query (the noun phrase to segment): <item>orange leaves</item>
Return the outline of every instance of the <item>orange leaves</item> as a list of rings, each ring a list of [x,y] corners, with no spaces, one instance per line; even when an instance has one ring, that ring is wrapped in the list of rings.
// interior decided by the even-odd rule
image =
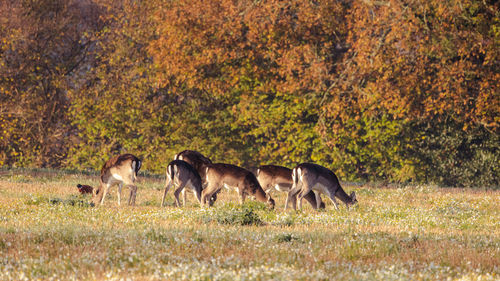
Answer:
[[[281,1],[240,1],[236,3],[232,1],[198,1],[193,0],[172,3],[162,8],[162,12],[155,17],[159,27],[159,38],[150,44],[149,49],[161,69],[160,79],[166,83],[174,76],[176,83],[182,83],[191,87],[201,87],[215,94],[222,94],[237,86],[232,81],[240,81],[234,76],[247,75],[267,81],[276,89],[290,92],[320,90],[330,71],[323,61],[330,60],[329,47],[333,45],[331,40],[343,34],[346,30],[340,30],[341,26],[334,26],[345,11],[334,1],[325,1],[320,4],[305,2],[288,3]]]
[[[405,3],[398,1],[390,1],[390,5],[368,5],[363,2],[356,2],[353,6],[350,21],[350,34],[347,43],[353,47],[350,51],[354,64],[350,64],[344,69],[354,78],[350,80],[343,80],[339,88],[361,90],[364,81],[375,81],[365,86],[370,85],[378,103],[391,112],[406,112],[412,114],[405,117],[410,119],[450,114],[466,122],[478,122],[473,113],[482,108],[480,100],[484,92],[480,94],[479,89],[484,89],[484,81],[493,81],[496,66],[492,62],[492,57],[499,58],[499,48],[494,48],[492,33],[485,27],[494,15],[487,3],[469,2],[462,3],[435,1]],[[482,114],[487,124],[492,124],[491,116],[498,115],[500,110],[489,107],[488,114]],[[361,89],[355,84],[361,83]],[[358,95],[355,90],[351,95]]]
[[[219,75],[221,63],[233,59],[237,59],[239,54],[234,52],[227,52],[223,46],[232,46],[238,43],[234,40],[240,32],[238,24],[231,19],[235,16],[230,14],[237,12],[234,7],[221,5],[221,1],[179,1],[160,8],[161,12],[156,14],[155,19],[158,26],[158,39],[150,43],[149,50],[162,71],[159,78],[164,84],[171,80],[173,76],[177,82],[185,83],[193,87],[205,81],[200,80],[200,76],[205,75],[211,77]]]

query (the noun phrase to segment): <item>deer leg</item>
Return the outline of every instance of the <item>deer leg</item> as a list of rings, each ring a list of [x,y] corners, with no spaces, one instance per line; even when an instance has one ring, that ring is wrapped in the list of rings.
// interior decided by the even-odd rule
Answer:
[[[162,199],[161,207],[165,206],[164,205],[165,199],[166,199],[166,195],[170,188],[172,184],[170,181],[166,184],[164,192]]]
[[[287,210],[288,205],[289,201],[289,194],[287,194],[287,197],[285,203],[285,208],[283,209]]]
[[[287,210],[289,203],[292,202],[292,206],[295,211],[296,209],[296,202],[297,204],[296,196],[300,191],[300,187],[297,186],[293,188],[288,192],[287,198],[285,204],[285,210]]]
[[[118,187],[118,194],[117,192],[118,203],[119,207],[121,204],[121,196],[123,184],[124,183],[120,183]]]
[[[202,190],[201,197],[201,202],[202,200],[201,204],[204,206],[206,203],[207,192],[208,188],[206,188]]]
[[[304,197],[309,204],[314,208],[312,209],[317,209],[317,199],[314,192],[308,192]]]
[[[213,206],[213,205],[215,202],[216,201],[218,192],[220,192],[220,190],[216,192],[211,195],[209,202],[209,206]]]
[[[330,200],[331,200],[334,205],[337,211],[338,210],[339,210],[338,204],[335,198],[335,195],[329,195]]]
[[[183,191],[184,191],[185,183],[181,183],[178,188],[174,191],[174,197],[175,195],[176,203],[177,207],[181,207],[179,198],[179,194]]]
[[[244,193],[243,188],[239,189],[241,188],[236,188],[240,198],[240,204],[243,204],[245,200],[246,196],[245,191]]]
[[[137,186],[136,186],[132,184],[130,185],[129,186],[130,190],[130,194],[128,202],[128,205],[132,206],[135,205],[136,198]]]
[[[208,206],[210,207],[214,204],[211,204],[210,199],[211,198],[213,194],[217,193],[220,189],[220,188],[210,185],[208,185],[207,188],[203,189],[202,192],[201,199],[202,197],[202,204],[205,205],[208,203]]]
[[[201,206],[201,195],[202,187],[200,186],[195,186],[190,180],[190,187],[193,191],[195,195],[197,200],[200,204]]]
[[[186,188],[183,188],[181,193],[183,201],[182,204],[183,208],[184,207],[186,206],[187,196]]]
[[[201,190],[195,189],[194,192],[197,200],[200,204],[200,207],[202,203],[201,200]],[[212,202],[212,200],[209,201]]]
[[[103,194],[100,202],[100,205],[103,205],[105,198],[110,187],[109,183],[108,185],[107,183],[104,188]]]
[[[297,206],[298,210],[301,210],[302,208],[302,202],[304,195],[303,197],[303,192],[300,192],[297,197]]]
[[[299,182],[293,183],[291,189],[289,190],[285,204],[285,211],[288,207],[289,202],[292,202],[292,206],[294,210],[296,210],[297,204],[297,194],[301,191],[303,184],[301,181],[297,181]]]
[[[320,198],[320,193],[316,191],[313,191],[315,196],[316,202],[316,209],[320,209],[320,208],[322,201],[321,196]]]
[[[302,206],[302,201],[305,195],[307,195],[310,191],[311,193],[311,189],[307,186],[303,186],[302,190],[301,191],[298,196],[298,209],[301,210]]]

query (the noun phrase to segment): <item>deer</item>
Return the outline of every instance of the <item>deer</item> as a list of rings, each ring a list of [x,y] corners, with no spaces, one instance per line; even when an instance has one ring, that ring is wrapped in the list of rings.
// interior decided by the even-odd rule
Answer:
[[[182,160],[188,163],[195,169],[196,169],[202,180],[202,186],[206,186],[205,176],[206,166],[212,163],[212,161],[201,153],[197,151],[191,150],[184,150],[174,156],[174,160]],[[217,194],[213,194],[210,200],[210,204],[213,205],[217,198]],[[182,191],[183,195],[183,200],[186,201],[186,193]]]
[[[143,161],[131,154],[120,154],[122,155],[117,155],[108,160],[102,167],[99,180],[100,180],[100,185],[94,190],[92,198],[92,205],[98,204],[103,205],[106,196],[110,187],[114,185],[118,185],[118,205],[121,205],[121,195],[122,187],[125,186],[130,189],[130,195],[128,201],[128,205],[135,205],[137,189],[135,182],[137,174],[141,167]]]
[[[82,194],[84,195],[87,194],[92,194],[93,192],[93,187],[88,185],[77,184],[78,191]]]
[[[206,176],[204,175],[205,171],[206,165],[210,164],[213,162],[208,158],[204,156],[204,155],[197,151],[189,150],[184,150],[174,156],[174,160],[182,160],[190,164],[191,166],[197,170],[202,179]]]
[[[243,204],[246,197],[250,195],[255,197],[259,201],[267,203],[270,209],[274,209],[275,203],[271,196],[265,193],[254,174],[248,170],[241,167],[229,164],[219,163],[207,165],[205,173],[207,187],[202,192],[202,204],[206,204],[207,201],[212,195],[218,193],[224,186],[228,189],[233,189],[238,193],[240,204]]]
[[[201,207],[202,180],[200,176],[194,167],[185,161],[181,160],[172,160],[168,165],[166,171],[166,183],[161,205],[163,208],[166,196],[166,195],[171,186],[174,185],[174,194],[176,201],[177,208],[180,207],[179,195],[182,191],[183,195],[183,202],[182,206],[185,206],[186,202],[186,198],[185,194],[186,190],[193,191]]]
[[[286,167],[274,165],[263,165],[256,169],[256,177],[264,191],[268,194],[275,189],[276,190],[282,192],[287,192],[287,193],[291,190],[293,182],[292,179],[292,170]],[[304,197],[311,205],[315,210],[317,207],[316,198],[322,199],[320,197],[315,195],[314,191],[310,191],[312,192],[307,193]],[[319,207],[321,209],[325,208],[324,202],[320,202]],[[285,210],[288,203],[288,199],[285,204]]]
[[[301,209],[301,202],[305,195],[309,193],[311,190],[325,194],[333,203],[337,211],[339,208],[335,196],[345,203],[348,210],[349,206],[358,202],[354,191],[349,195],[343,190],[336,175],[329,169],[319,165],[310,163],[302,163],[295,167],[292,172],[292,177],[293,185],[288,195],[287,201],[293,201],[293,208],[296,209],[296,204],[295,197],[298,193],[298,208]],[[318,200],[317,201],[317,207],[319,207]],[[316,197],[320,194],[316,193]]]

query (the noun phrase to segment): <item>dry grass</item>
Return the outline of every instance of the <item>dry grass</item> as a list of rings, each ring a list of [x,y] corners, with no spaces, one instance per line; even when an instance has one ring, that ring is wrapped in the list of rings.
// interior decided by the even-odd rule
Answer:
[[[462,189],[444,189],[427,186],[399,188],[345,187],[346,191],[356,190],[359,204],[347,212],[344,206],[337,212],[328,201],[326,210],[317,212],[308,206],[301,212],[283,211],[284,194],[273,194],[277,201],[277,210],[269,211],[261,203],[249,202],[242,207],[231,202],[237,202],[236,194],[223,190],[213,209],[201,209],[190,196],[188,207],[181,209],[173,207],[173,194],[168,194],[169,207],[159,208],[164,180],[156,178],[140,178],[136,207],[117,206],[115,187],[104,207],[92,208],[85,204],[87,199],[78,195],[76,183],[96,184],[95,176],[54,172],[48,173],[20,173],[5,170],[0,177],[0,280],[117,280],[121,279],[146,280],[172,279],[179,280],[329,280],[429,280],[440,279],[473,280],[498,280],[500,255],[500,191]],[[242,219],[250,220],[250,225],[241,226]]]

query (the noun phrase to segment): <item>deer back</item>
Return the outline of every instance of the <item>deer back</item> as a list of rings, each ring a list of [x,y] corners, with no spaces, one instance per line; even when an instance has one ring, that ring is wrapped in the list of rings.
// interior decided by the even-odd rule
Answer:
[[[101,170],[100,177],[101,182],[104,183],[108,182],[109,178],[111,177],[113,172],[115,172],[124,176],[129,173],[130,169],[132,169],[134,178],[136,177],[138,172],[141,168],[142,162],[139,158],[131,154],[120,154],[122,155],[117,155],[108,160],[103,166]]]
[[[200,176],[198,172],[192,165],[185,161],[181,160],[174,160],[169,163],[167,169],[172,177],[174,175],[178,177],[180,182],[181,181],[186,182],[191,179],[192,184],[201,188],[202,184],[202,181]]]
[[[189,150],[185,150],[175,155],[174,160],[182,160],[188,163],[193,166],[193,168],[197,170],[198,174],[203,178],[205,173],[206,165],[210,164],[213,162],[208,158],[204,156],[204,155],[197,151]]]
[[[349,204],[357,202],[354,196],[350,196],[343,190],[337,177],[331,170],[325,167],[316,164],[310,163],[302,163],[297,166],[294,170],[296,174],[299,178],[301,177],[305,180],[309,181],[311,185],[318,183],[328,188],[330,193],[338,198],[345,203]]]
[[[286,190],[290,189],[292,185],[292,170],[288,168],[280,166],[272,165],[263,165],[258,168],[256,172],[257,178],[263,189],[268,189],[277,185]]]
[[[206,167],[206,180],[209,182],[215,182],[220,185],[227,185],[233,187],[241,187],[244,182],[246,176],[251,172],[243,168],[230,164],[218,163],[214,163],[216,164],[211,164]]]

